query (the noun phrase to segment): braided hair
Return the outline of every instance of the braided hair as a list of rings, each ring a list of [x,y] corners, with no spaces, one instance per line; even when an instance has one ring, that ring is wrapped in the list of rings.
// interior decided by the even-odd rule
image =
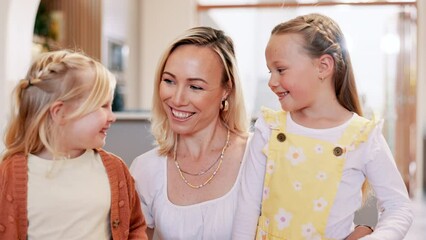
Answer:
[[[68,120],[77,118],[89,113],[102,106],[106,100],[110,97],[115,87],[115,78],[102,64],[83,54],[66,50],[61,50],[42,54],[32,65],[28,71],[26,77],[18,82],[13,92],[14,102],[12,108],[11,119],[5,135],[5,143],[6,149],[1,159],[5,159],[15,154],[20,153],[27,155],[31,153],[35,154],[40,152],[45,148],[54,154],[53,155],[57,154],[56,140],[60,132],[60,128],[54,124],[50,115],[50,108],[52,104],[58,101],[73,103],[78,101],[79,107],[66,119]],[[88,71],[93,73],[94,79],[86,78],[82,74]]]
[[[314,13],[312,14],[302,15],[276,26],[272,31],[272,35],[276,35],[290,33],[300,34],[305,41],[302,45],[308,54],[313,58],[317,58],[325,54],[330,55],[334,60],[334,71],[333,78],[336,96],[340,104],[348,110],[356,113],[361,116],[362,112],[357,92],[353,70],[348,50],[347,50],[345,38],[338,24],[332,19],[324,15]]]

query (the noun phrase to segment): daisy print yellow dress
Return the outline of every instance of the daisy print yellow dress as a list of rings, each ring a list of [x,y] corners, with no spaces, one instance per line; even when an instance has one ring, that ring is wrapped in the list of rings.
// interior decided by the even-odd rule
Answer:
[[[356,148],[358,144],[366,140],[370,131],[374,126],[374,122],[358,116],[353,118],[337,143],[329,142],[300,135],[286,133],[286,112],[277,112],[264,108],[263,115],[265,120],[271,128],[271,136],[268,144],[263,150],[267,158],[261,212],[256,235],[256,239],[289,239],[293,240],[304,239],[324,239],[327,220],[338,189],[346,159],[346,153]]]

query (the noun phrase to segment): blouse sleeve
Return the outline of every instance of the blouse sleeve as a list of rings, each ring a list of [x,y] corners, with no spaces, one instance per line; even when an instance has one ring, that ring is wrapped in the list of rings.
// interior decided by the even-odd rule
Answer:
[[[152,163],[156,161],[153,161],[159,159],[150,159],[149,153],[145,153],[135,159],[132,163],[130,167],[130,171],[135,180],[136,188],[141,202],[141,206],[148,228],[154,228],[155,224],[152,211],[152,205],[155,194],[156,184],[159,181],[155,181],[156,177],[155,176],[156,171],[152,168],[154,167]]]
[[[375,193],[377,199],[379,214],[379,218],[374,233],[361,239],[368,240],[379,239],[398,240],[403,239],[411,225],[413,217],[411,206],[406,187],[398,170],[391,152],[385,139],[382,133],[382,122],[372,130],[370,141],[370,152],[367,156],[366,166],[364,171],[367,178]]]
[[[256,231],[258,219],[260,214],[263,188],[264,177],[266,166],[266,157],[262,150],[267,143],[270,134],[270,130],[261,116],[255,123],[255,131],[253,136],[249,142],[249,148],[245,160],[246,162],[242,174],[241,185],[236,215],[234,219],[233,235],[233,239],[243,240],[244,239],[254,239]]]

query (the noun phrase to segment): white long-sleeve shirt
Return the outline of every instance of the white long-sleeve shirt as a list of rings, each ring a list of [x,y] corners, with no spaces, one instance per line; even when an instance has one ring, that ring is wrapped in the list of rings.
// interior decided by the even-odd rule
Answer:
[[[392,154],[381,132],[383,123],[376,126],[370,134],[367,142],[361,144],[353,151],[348,152],[341,180],[334,203],[331,209],[326,228],[326,238],[343,239],[353,230],[354,213],[361,207],[362,202],[361,187],[366,177],[367,178],[377,198],[379,217],[374,233],[361,239],[402,240],[411,225],[413,216],[407,191],[403,181],[394,161]],[[260,117],[255,125],[255,133],[249,144],[249,148],[246,154],[246,162],[241,181],[241,191],[236,215],[234,219],[233,240],[254,239],[259,215],[261,209],[263,185],[267,158],[262,150],[269,141],[271,131],[264,119]],[[327,129],[313,129],[302,126],[294,122],[291,118],[291,114],[287,114],[287,124],[286,128],[289,133],[297,134],[328,141],[337,142],[351,120],[339,126]]]

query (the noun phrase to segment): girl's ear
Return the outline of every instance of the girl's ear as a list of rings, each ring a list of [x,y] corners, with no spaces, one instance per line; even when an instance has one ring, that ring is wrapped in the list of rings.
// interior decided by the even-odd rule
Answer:
[[[56,124],[61,125],[65,123],[64,116],[64,105],[63,101],[56,101],[50,106],[49,111],[50,114],[52,119]]]
[[[326,79],[332,77],[334,72],[334,60],[332,56],[328,54],[325,54],[321,56],[320,55],[318,68],[319,72],[319,78],[322,79]]]

